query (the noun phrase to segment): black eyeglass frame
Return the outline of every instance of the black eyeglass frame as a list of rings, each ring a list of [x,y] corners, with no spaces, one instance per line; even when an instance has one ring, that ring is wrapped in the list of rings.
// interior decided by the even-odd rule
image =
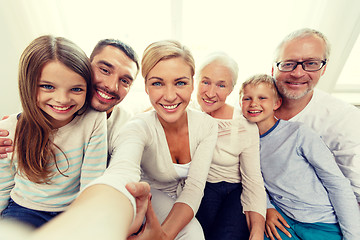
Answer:
[[[322,64],[320,68],[316,70],[306,70],[304,64],[305,62],[314,61],[314,60],[309,60],[297,62],[298,61],[287,61],[277,62],[276,65],[279,70],[279,71],[284,72],[290,72],[296,69],[299,64],[301,65],[303,70],[309,72],[315,72],[320,70],[326,65],[327,61],[327,59],[323,59],[325,60],[316,60],[317,61],[321,61],[321,65]],[[293,62],[297,64],[295,65],[294,65],[293,69],[288,71],[280,70],[279,65],[283,62]]]

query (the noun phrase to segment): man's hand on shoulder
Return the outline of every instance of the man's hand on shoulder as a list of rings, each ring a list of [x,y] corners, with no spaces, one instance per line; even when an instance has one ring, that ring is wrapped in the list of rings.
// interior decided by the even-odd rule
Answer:
[[[9,153],[13,152],[12,140],[4,137],[7,137],[9,134],[10,133],[6,130],[0,129],[0,159],[6,158],[7,157],[7,153]]]

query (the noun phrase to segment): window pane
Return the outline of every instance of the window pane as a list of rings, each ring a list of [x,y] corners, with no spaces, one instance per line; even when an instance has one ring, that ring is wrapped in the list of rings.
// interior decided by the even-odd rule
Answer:
[[[356,85],[358,90],[360,90],[360,69],[359,65],[360,47],[360,36],[359,36],[348,58],[340,75],[338,80],[337,85],[352,85],[352,86]]]

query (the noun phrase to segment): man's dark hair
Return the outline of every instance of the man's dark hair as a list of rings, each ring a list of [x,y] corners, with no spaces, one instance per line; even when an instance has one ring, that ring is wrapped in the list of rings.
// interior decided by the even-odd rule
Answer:
[[[135,62],[137,67],[137,71],[136,76],[139,71],[139,61],[138,56],[132,47],[119,40],[115,39],[102,39],[104,40],[100,40],[94,48],[90,56],[90,61],[92,61],[95,56],[100,52],[102,51],[104,47],[108,46],[112,46],[117,48],[126,54],[131,60]]]

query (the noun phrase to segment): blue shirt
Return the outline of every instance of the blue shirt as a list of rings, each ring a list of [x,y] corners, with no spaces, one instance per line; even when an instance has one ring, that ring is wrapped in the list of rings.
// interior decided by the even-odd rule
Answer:
[[[354,194],[352,190],[348,179],[345,178],[337,165],[332,154],[320,137],[312,130],[301,123],[279,120],[269,131],[260,136],[260,148],[261,170],[264,178],[265,186],[272,202],[278,206],[286,215],[300,222],[315,223],[315,222],[330,223],[335,223],[338,221],[345,239],[359,239],[360,233],[360,211]],[[273,207],[269,200],[268,208]]]

